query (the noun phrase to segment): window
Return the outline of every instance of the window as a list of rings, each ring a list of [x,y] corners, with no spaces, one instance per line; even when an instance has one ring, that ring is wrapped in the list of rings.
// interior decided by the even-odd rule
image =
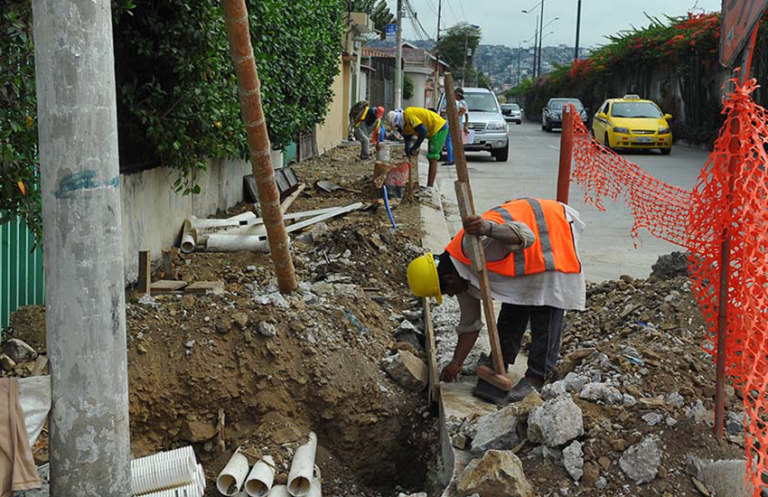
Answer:
[[[487,112],[498,113],[499,111],[498,105],[492,93],[467,93],[465,96],[470,112]]]
[[[662,114],[658,107],[654,103],[648,102],[618,102],[613,105],[612,114],[613,117],[628,118],[661,118]]]
[[[600,111],[601,112],[607,115],[609,111],[610,102],[606,101]]]
[[[552,110],[562,110],[566,104],[573,104],[576,108],[578,112],[584,110],[583,105],[580,100],[576,99],[554,99],[550,101],[548,107]]]

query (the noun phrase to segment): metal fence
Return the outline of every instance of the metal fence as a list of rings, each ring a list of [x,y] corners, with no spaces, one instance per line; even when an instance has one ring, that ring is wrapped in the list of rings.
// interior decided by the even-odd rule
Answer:
[[[10,313],[25,305],[44,305],[45,290],[42,249],[38,248],[32,251],[34,244],[34,236],[23,221],[17,220],[0,225],[0,338],[2,334],[2,329],[8,326]]]

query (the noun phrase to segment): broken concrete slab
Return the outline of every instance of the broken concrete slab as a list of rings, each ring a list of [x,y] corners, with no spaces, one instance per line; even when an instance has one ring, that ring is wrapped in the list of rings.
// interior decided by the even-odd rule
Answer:
[[[517,431],[518,419],[519,413],[516,405],[510,405],[494,413],[483,415],[478,421],[476,429],[476,433],[472,441],[471,448],[472,453],[479,456],[489,450],[495,449],[500,450],[507,450],[511,449],[520,442],[521,438]]]
[[[548,401],[533,410],[529,415],[527,436],[530,441],[536,443],[543,443],[549,447],[559,447],[584,434],[583,418],[581,409],[573,400],[570,395],[565,395]]]
[[[651,482],[656,478],[661,461],[661,451],[655,438],[649,437],[625,451],[620,459],[619,464],[623,472],[630,478],[638,484],[643,484]]]
[[[534,493],[524,474],[521,462],[513,452],[509,451],[490,450],[480,459],[476,459],[471,462],[460,476],[457,487],[459,497],[466,497],[477,493],[483,497],[533,497]]]
[[[578,482],[583,475],[584,459],[582,449],[582,444],[578,441],[574,441],[562,451],[563,460],[563,464],[568,474],[572,477],[574,481]]]
[[[420,359],[413,354],[407,351],[400,351],[396,354],[382,359],[382,367],[389,375],[394,380],[404,388],[414,391],[420,391],[428,385],[428,369],[426,364]]]

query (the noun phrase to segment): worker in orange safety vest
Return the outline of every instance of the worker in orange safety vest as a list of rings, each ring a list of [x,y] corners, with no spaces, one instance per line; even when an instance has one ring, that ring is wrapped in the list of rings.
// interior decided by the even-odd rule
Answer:
[[[423,255],[411,262],[408,268],[408,282],[414,294],[421,297],[435,297],[440,304],[443,295],[456,296],[460,307],[460,321],[457,327],[458,341],[451,361],[441,371],[441,380],[450,382],[456,381],[466,359],[473,348],[483,327],[479,283],[469,260],[464,242],[465,232],[479,237],[484,247],[492,297],[502,303],[498,321],[498,329],[504,365],[514,364],[520,350],[523,337],[529,322],[531,329],[531,345],[526,374],[510,392],[506,401],[517,402],[534,391],[541,391],[545,381],[551,377],[558,359],[565,310],[584,310],[586,300],[585,280],[577,248],[578,239],[584,227],[577,210],[553,200],[525,198],[514,200],[489,210],[481,216],[469,216],[463,222],[463,229],[454,237],[436,263],[432,254]]]

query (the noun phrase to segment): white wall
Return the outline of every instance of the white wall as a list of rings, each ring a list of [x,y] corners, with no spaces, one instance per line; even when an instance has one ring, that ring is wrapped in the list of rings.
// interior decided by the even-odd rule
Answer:
[[[138,251],[150,250],[153,261],[161,258],[161,250],[177,245],[183,222],[188,216],[206,217],[216,213],[218,209],[224,210],[244,200],[243,176],[252,172],[250,163],[242,160],[216,160],[209,162],[207,170],[199,174],[198,182],[202,190],[200,194],[184,196],[173,191],[173,183],[176,178],[175,171],[165,168],[157,168],[133,174],[120,175],[124,270],[127,283],[136,281],[138,273]]]
[[[403,101],[403,108],[412,106],[426,108],[428,107],[425,97],[427,78],[427,74],[408,72],[406,70],[405,74],[412,80],[414,88],[412,98]]]

